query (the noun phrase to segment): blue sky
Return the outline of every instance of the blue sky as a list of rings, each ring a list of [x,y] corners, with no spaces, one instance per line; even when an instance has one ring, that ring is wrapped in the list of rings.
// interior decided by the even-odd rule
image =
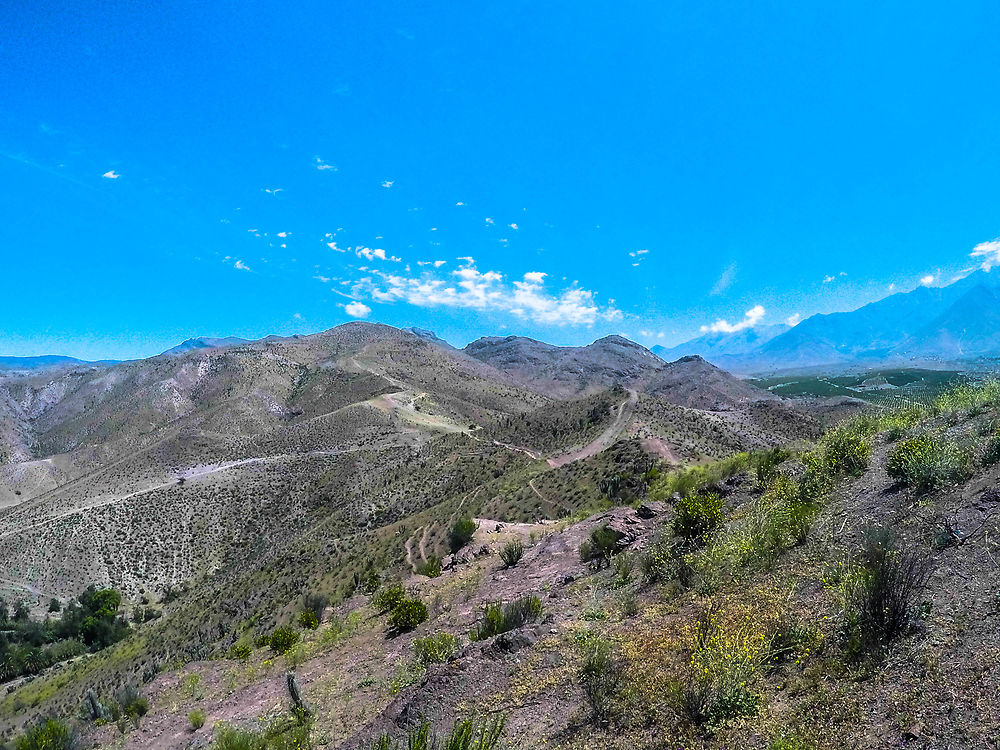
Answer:
[[[771,323],[859,305],[921,283],[944,283],[970,264],[971,249],[1000,235],[1000,173],[997,20],[996,3],[791,3],[530,2],[58,3],[43,0],[0,5],[0,254],[0,355],[62,353],[88,358],[146,356],[193,336],[312,333],[357,317],[433,329],[459,346],[481,335],[523,334],[566,345],[620,332],[646,345],[678,343],[721,321]]]

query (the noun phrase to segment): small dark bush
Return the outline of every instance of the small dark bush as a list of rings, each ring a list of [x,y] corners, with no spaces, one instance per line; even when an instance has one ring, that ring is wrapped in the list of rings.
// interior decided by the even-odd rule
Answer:
[[[451,528],[448,535],[449,545],[453,553],[458,551],[470,542],[477,528],[475,521],[470,517],[466,516],[458,520]]]
[[[319,621],[315,613],[311,610],[304,610],[299,613],[297,620],[300,627],[310,630],[316,630],[319,626]]]
[[[432,578],[439,577],[442,573],[441,559],[436,556],[432,556],[417,566],[415,572],[420,575]]]
[[[148,700],[135,685],[125,685],[114,693],[115,705],[111,706],[113,713],[129,719],[135,726],[139,725],[140,720],[149,710]]]
[[[578,676],[591,709],[592,719],[599,723],[606,723],[611,715],[614,701],[619,693],[624,672],[624,665],[621,659],[612,653],[611,644],[601,638],[589,644],[585,659]]]
[[[299,633],[291,627],[283,626],[274,630],[270,636],[268,644],[274,653],[284,654],[295,645],[299,641],[300,637]]]
[[[595,561],[598,568],[608,564],[615,551],[619,535],[605,524],[591,531],[589,538],[582,543],[579,550],[581,561]]]
[[[426,605],[418,599],[404,599],[397,604],[393,610],[388,623],[392,630],[400,632],[412,630],[428,619],[428,611]]]
[[[206,715],[204,711],[199,709],[194,709],[188,714],[189,722],[193,731],[197,731],[203,727],[206,721]]]
[[[506,568],[510,568],[516,566],[523,556],[525,549],[523,543],[519,540],[515,540],[505,544],[500,550],[499,555]]]
[[[907,630],[914,616],[914,602],[930,577],[931,565],[927,556],[915,550],[897,550],[891,531],[880,529],[867,531],[858,562],[859,569],[853,577],[846,596],[848,650],[853,656],[880,655],[890,643]]]
[[[376,592],[372,599],[372,604],[379,612],[384,613],[392,610],[402,601],[406,598],[406,593],[402,584],[398,582],[393,582],[385,585]]]
[[[486,605],[483,620],[470,634],[470,638],[475,641],[481,640],[519,628],[531,621],[537,620],[541,615],[543,607],[539,598],[533,595],[529,595],[513,601],[505,605],[501,602],[493,602]]]

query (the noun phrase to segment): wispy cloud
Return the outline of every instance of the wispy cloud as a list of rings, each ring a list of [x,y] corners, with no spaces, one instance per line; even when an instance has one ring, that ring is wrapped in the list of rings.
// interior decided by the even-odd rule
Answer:
[[[760,305],[756,305],[745,313],[743,320],[736,323],[730,323],[724,319],[719,319],[710,325],[705,325],[701,326],[701,332],[734,333],[752,327],[761,321],[766,313],[765,308]]]
[[[989,272],[995,266],[1000,265],[1000,237],[992,240],[980,243],[975,246],[970,254],[971,258],[982,258],[981,266],[982,270]]]
[[[736,279],[738,267],[734,261],[724,268],[719,277],[711,289],[710,294],[714,296],[720,295],[730,288]]]
[[[387,188],[391,188],[396,180],[386,180],[381,183],[381,187]]]
[[[110,179],[114,180],[119,179],[120,175],[114,170],[110,170],[102,175],[103,178]]]
[[[246,265],[243,261],[238,259],[234,264],[234,268],[246,271],[251,271],[250,267]]]
[[[785,323],[790,326],[793,327],[797,325],[801,322],[801,313],[796,313],[786,318]]]
[[[357,256],[371,261],[377,259],[382,260],[386,260],[394,262],[401,262],[401,258],[396,256],[387,256],[385,250],[380,248],[369,248],[365,246],[358,246],[353,249]]]
[[[920,285],[924,286],[928,286],[932,285],[935,281],[936,277],[934,274],[929,274],[924,276],[920,280]]]
[[[316,169],[322,171],[339,171],[335,165],[329,164],[324,161],[317,155],[314,159]]]

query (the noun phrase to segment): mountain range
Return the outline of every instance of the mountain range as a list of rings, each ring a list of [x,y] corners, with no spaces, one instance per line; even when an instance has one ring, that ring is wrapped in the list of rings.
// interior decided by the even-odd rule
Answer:
[[[824,369],[830,371],[877,366],[938,366],[967,364],[978,359],[1000,357],[1000,278],[981,269],[945,287],[921,287],[909,292],[897,293],[853,311],[813,315],[793,327],[780,325],[749,328],[733,333],[711,333],[669,349],[654,347],[653,351],[665,359],[697,354],[730,371],[747,374]]]

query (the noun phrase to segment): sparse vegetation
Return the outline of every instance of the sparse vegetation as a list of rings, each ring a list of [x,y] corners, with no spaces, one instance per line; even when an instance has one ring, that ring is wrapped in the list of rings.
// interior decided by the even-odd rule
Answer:
[[[206,715],[204,711],[200,709],[195,709],[189,712],[188,717],[192,731],[196,731],[202,728],[206,721]]]
[[[458,648],[458,640],[455,636],[445,632],[441,632],[436,634],[422,638],[415,638],[412,646],[415,657],[421,664],[440,663],[447,662],[456,652]]]
[[[606,523],[592,530],[587,540],[582,543],[579,549],[580,558],[584,561],[595,561],[598,567],[608,564],[616,549],[619,536]]]
[[[926,555],[914,549],[899,549],[891,533],[884,529],[873,529],[866,532],[863,546],[853,568],[842,584],[844,593],[846,619],[844,626],[848,653],[857,657],[880,656],[890,643],[905,632],[914,618],[916,600],[926,584],[931,572],[930,562]]]
[[[475,522],[471,517],[465,516],[456,521],[449,531],[448,538],[450,548],[453,553],[458,551],[468,544],[472,539],[477,527]]]
[[[624,670],[624,664],[620,657],[614,654],[610,642],[600,638],[594,638],[587,641],[584,661],[579,672],[579,678],[591,710],[591,720],[601,723],[606,723],[612,715],[613,705],[621,689]]]
[[[513,540],[503,545],[499,553],[501,560],[506,568],[511,568],[517,565],[523,556],[525,550],[524,545],[520,540]]]
[[[393,739],[389,734],[383,735],[370,745],[370,750],[499,750],[506,723],[506,717],[502,715],[490,719],[470,720],[459,720],[446,735],[440,736],[431,731],[430,724],[426,721],[412,731],[403,739]]]
[[[889,454],[886,465],[888,474],[920,491],[927,491],[966,479],[972,473],[973,459],[971,451],[962,448],[949,439],[924,434],[899,442]]]
[[[440,576],[442,572],[442,567],[440,558],[432,555],[428,559],[417,565],[415,571],[417,574],[432,578]]]
[[[543,608],[540,599],[534,595],[527,595],[506,604],[502,602],[491,602],[486,605],[482,620],[478,626],[471,631],[470,638],[474,641],[478,641],[522,627],[526,624],[540,618]]]
[[[13,745],[14,750],[78,750],[81,746],[76,734],[71,728],[64,723],[54,719],[46,719],[29,728],[25,733],[15,739]]]

